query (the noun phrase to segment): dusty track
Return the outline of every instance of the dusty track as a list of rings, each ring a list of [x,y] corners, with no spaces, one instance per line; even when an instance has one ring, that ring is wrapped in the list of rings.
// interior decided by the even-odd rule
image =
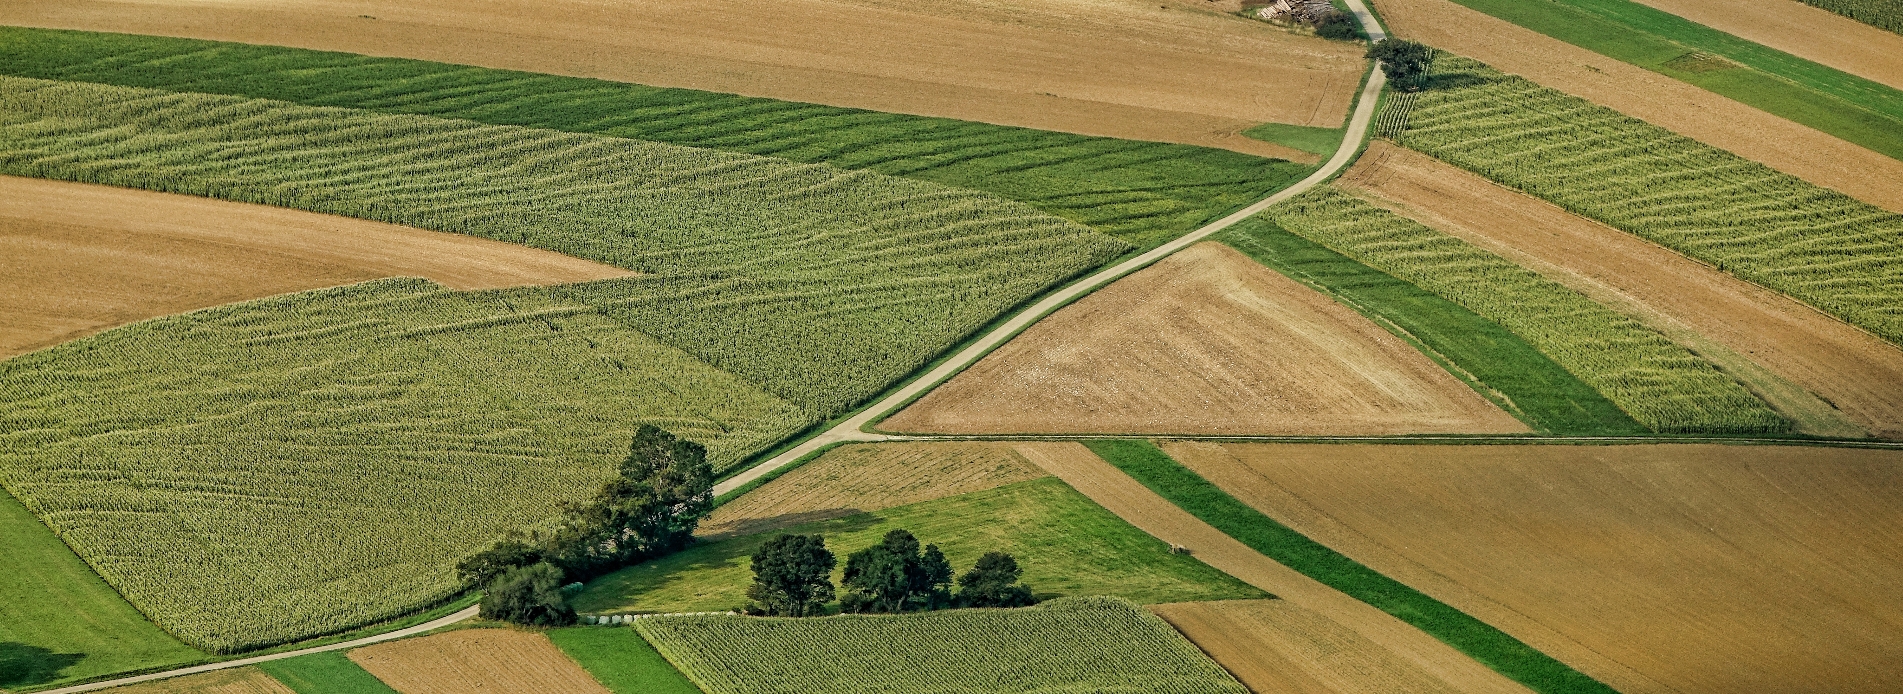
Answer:
[[[1527,431],[1526,427],[1406,343],[1358,313],[1224,245],[1205,241],[1094,293],[1048,317],[880,426],[890,431],[965,434],[1122,433],[1344,435],[1427,433],[1503,433]]]
[[[133,685],[109,690],[111,694],[295,694],[295,692],[267,674],[254,668],[242,668],[183,677],[157,682]]]
[[[1380,0],[1378,8],[1397,36],[1416,40],[1485,62],[1498,69],[1591,101],[1819,185],[1825,186],[1885,209],[1903,213],[1903,163],[1899,161],[1676,80],[1571,45],[1444,0]]]
[[[1460,691],[1383,651],[1379,646],[1318,614],[1282,599],[1161,604],[1150,607],[1254,692],[1282,694],[1361,694],[1367,692],[1406,692],[1424,694]]]
[[[1393,668],[1413,670],[1458,692],[1524,692],[1528,690],[1410,625],[1263,556],[1163,499],[1076,443],[1024,443],[1017,450],[1111,512],[1158,538],[1190,549],[1199,560],[1337,624],[1374,645],[1366,655]]]
[[[1237,132],[1263,120],[1336,128],[1347,114],[1363,65],[1356,45],[1288,34],[1262,24],[1197,8],[1133,0],[944,0],[928,3],[887,0],[789,0],[766,7],[742,0],[630,0],[612,3],[572,0],[17,0],[0,5],[0,23],[215,39],[393,56],[707,90],[1124,138],[1197,144],[1271,156],[1295,156],[1296,151],[1243,137]]]
[[[1895,88],[1903,89],[1903,36],[1861,23],[1841,15],[1792,0],[1761,0],[1754,2],[1740,2],[1736,0],[1636,0],[1641,3],[1756,43]]]
[[[1296,445],[1172,443],[1165,450],[1209,480],[1292,528],[1372,568],[1475,616],[1623,692],[1896,691],[1903,678],[1893,665],[1903,660],[1903,600],[1892,587],[1903,583],[1903,461],[1903,453],[1866,450],[1714,445],[1531,446]]]
[[[24,178],[0,177],[0,359],[138,320],[259,297],[394,276],[422,276],[458,289],[565,283],[628,275],[626,270],[519,245],[341,217],[170,194]]]
[[[540,633],[502,629],[468,629],[372,646],[349,652],[349,658],[402,694],[465,694],[469,692],[536,692],[540,694],[609,694],[608,690]]]
[[[1396,211],[1500,254],[1605,303],[1636,316],[1732,371],[1808,431],[1818,435],[1859,436],[1864,430],[1887,438],[1903,438],[1903,349],[1802,304],[1651,243],[1510,190],[1416,152],[1377,142],[1338,183],[1343,187],[1362,192]]]

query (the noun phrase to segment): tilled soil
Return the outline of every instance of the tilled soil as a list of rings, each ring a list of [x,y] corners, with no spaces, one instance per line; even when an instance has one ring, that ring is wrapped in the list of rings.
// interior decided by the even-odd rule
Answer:
[[[1903,89],[1903,36],[1871,26],[1829,11],[1791,0],[1761,0],[1754,2],[1740,2],[1736,0],[1636,0],[1641,3],[1747,40],[1898,89]]]
[[[886,430],[963,434],[1090,433],[1279,434],[1296,435],[1527,431],[1521,424],[1411,346],[1359,314],[1221,244],[1208,241],[1189,248],[1094,293],[1048,317],[880,426]]]
[[[297,694],[293,691],[262,671],[255,668],[245,667],[185,676],[103,690],[105,694]]]
[[[534,692],[538,694],[609,694],[608,690],[540,633],[502,629],[469,629],[374,645],[350,651],[348,657],[401,694],[466,694],[470,692]]]
[[[423,276],[458,290],[566,283],[630,275],[626,270],[526,246],[348,218],[179,195],[35,179],[0,177],[0,359],[56,344],[138,320],[266,296],[395,276]]]
[[[1178,603],[1154,605],[1149,608],[1170,623],[1253,692],[1284,694],[1361,694],[1367,692],[1451,693],[1461,691],[1382,650],[1379,646],[1327,618],[1283,599]]]
[[[1898,691],[1903,652],[1903,598],[1892,587],[1903,584],[1903,452],[1831,448],[1695,445],[1554,446],[1303,445],[1172,443],[1164,447],[1172,456],[1238,498],[1320,543],[1485,621],[1623,692]]]

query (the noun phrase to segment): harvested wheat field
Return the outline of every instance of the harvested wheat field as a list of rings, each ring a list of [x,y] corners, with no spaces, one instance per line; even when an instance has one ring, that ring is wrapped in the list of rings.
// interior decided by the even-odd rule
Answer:
[[[717,508],[701,525],[697,534],[703,538],[752,534],[817,520],[829,519],[995,488],[1004,485],[1048,476],[1043,470],[1029,463],[1007,443],[973,442],[904,442],[869,444],[850,444],[837,448],[763,486]]]
[[[1286,600],[1241,600],[1163,604],[1150,607],[1254,692],[1282,694],[1360,694],[1368,692],[1451,693],[1461,690],[1428,674],[1341,625]]]
[[[1240,130],[1267,121],[1326,127],[1341,125],[1364,67],[1356,44],[1294,35],[1254,21],[1199,7],[1134,0],[954,0],[926,3],[897,0],[786,0],[768,10],[744,0],[632,0],[610,4],[585,0],[145,0],[20,0],[0,5],[0,23],[237,41],[420,59],[696,89],[1132,139],[1196,144],[1271,156],[1314,158],[1295,150],[1240,136]]]
[[[163,193],[35,179],[0,177],[0,359],[143,319],[266,296],[395,276],[422,276],[457,289],[567,283],[629,275],[625,270],[552,252],[502,242],[341,217]]]
[[[1791,0],[1760,0],[1756,2],[1740,2],[1736,0],[1636,0],[1641,3],[1747,40],[1898,89],[1903,89],[1903,37],[1832,12]]]
[[[610,694],[602,685],[540,633],[502,629],[467,629],[379,644],[350,651],[348,657],[401,694],[466,694],[470,692],[535,692],[539,694]]]
[[[1525,693],[1529,690],[1409,624],[1266,557],[1179,508],[1077,443],[1019,443],[1016,450],[1101,506],[1154,537],[1189,550],[1194,557],[1215,568],[1278,597],[1352,633],[1356,642],[1373,645],[1361,655],[1389,672],[1416,672],[1457,692]],[[1315,634],[1340,633],[1331,628],[1311,626]]]
[[[1652,124],[1891,211],[1903,212],[1903,162],[1679,81],[1554,39],[1445,0],[1380,0],[1375,3],[1393,34],[1485,62],[1497,69],[1600,104]]]
[[[1164,450],[1234,496],[1338,552],[1481,619],[1624,693],[1788,691],[1893,692],[1903,688],[1903,593],[1903,546],[1903,451],[1720,445],[1536,446],[1299,445],[1170,443]]]
[[[1208,241],[1188,248],[1056,312],[880,426],[893,431],[963,434],[1130,433],[1339,435],[1450,432],[1498,433],[1527,431],[1521,424],[1408,344],[1357,313],[1221,244]]]
[[[1339,183],[1407,216],[1499,254],[1644,321],[1735,374],[1809,434],[1859,436],[1866,432],[1889,438],[1903,438],[1903,349],[1803,304],[1636,237],[1567,212],[1421,154],[1377,141]]]
[[[165,679],[151,682],[102,690],[107,694],[295,694],[297,693],[262,671],[255,668],[245,667]]]

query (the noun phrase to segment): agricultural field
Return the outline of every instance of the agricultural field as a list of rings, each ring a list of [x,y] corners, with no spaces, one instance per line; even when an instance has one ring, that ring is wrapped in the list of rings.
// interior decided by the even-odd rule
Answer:
[[[162,680],[104,690],[110,694],[302,694],[287,687],[257,668],[237,668]]]
[[[1285,600],[1259,600],[1180,603],[1150,606],[1152,611],[1176,628],[1253,692],[1283,692],[1357,694],[1368,692],[1418,692],[1424,694],[1451,694],[1464,691],[1337,623]]]
[[[1859,23],[1829,11],[1800,7],[1794,0],[1760,3],[1730,3],[1719,0],[1643,0],[1643,4],[1766,48],[1782,52],[1896,89],[1903,89],[1903,36]]]
[[[584,668],[600,683],[615,694],[702,694],[700,690],[682,675],[645,640],[631,629],[616,629],[577,627],[551,630],[545,633],[548,639]]]
[[[1249,691],[1160,619],[1126,600],[1099,597],[1061,599],[1030,608],[956,610],[908,615],[845,615],[808,619],[717,616],[651,618],[638,621],[635,628],[708,694],[819,694],[903,691],[927,694],[962,692],[1167,692],[1181,694],[1243,694]]]
[[[1861,22],[1897,33],[1903,33],[1903,13],[1891,3],[1880,0],[1802,0],[1807,4],[1846,16]]]
[[[824,534],[828,548],[840,557],[876,543],[891,529],[907,529],[923,542],[938,544],[954,567],[968,567],[987,550],[1013,553],[1023,569],[1023,581],[1041,598],[1100,595],[1120,596],[1140,603],[1263,598],[1264,594],[1188,556],[1169,553],[1167,545],[1122,521],[1059,481],[1047,478],[831,520],[797,525],[779,531],[698,544],[682,552],[621,571],[590,583],[572,602],[579,612],[597,613],[726,611],[746,604],[745,590],[752,580],[749,557],[761,545],[778,533]],[[767,493],[779,480],[760,489]]]
[[[1188,444],[1165,445],[1177,460],[1273,519],[1367,566],[1493,625],[1622,691],[1736,692],[1811,689],[1871,693],[1894,689],[1903,648],[1894,638],[1903,603],[1889,587],[1903,578],[1893,540],[1903,529],[1903,459],[1898,452],[1833,448],[1690,445],[1562,446],[1553,447]]]
[[[541,633],[508,629],[460,629],[418,638],[394,641],[351,650],[348,658],[401,694],[464,694],[471,691],[532,692],[552,694],[610,694],[608,690]]]
[[[890,431],[971,434],[1113,433],[1342,435],[1424,433],[1517,433],[1527,428],[1404,341],[1359,314],[1221,244],[1204,241],[1060,310],[879,426]]]
[[[350,659],[345,651],[329,651],[313,654],[262,662],[255,666],[298,694],[395,694],[394,690]]]

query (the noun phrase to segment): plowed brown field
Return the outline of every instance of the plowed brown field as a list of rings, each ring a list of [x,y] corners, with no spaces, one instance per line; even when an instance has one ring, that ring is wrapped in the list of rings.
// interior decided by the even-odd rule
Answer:
[[[1810,434],[1856,436],[1868,431],[1889,438],[1903,437],[1903,349],[1798,302],[1633,236],[1574,215],[1418,153],[1377,141],[1341,180],[1341,186],[1361,192],[1396,211],[1509,258],[1588,295],[1641,318],[1739,376]]]
[[[1596,446],[1227,445],[1172,443],[1165,450],[1238,498],[1304,534],[1368,566],[1473,615],[1627,694],[1770,691],[1893,692],[1903,688],[1903,593],[1903,545],[1903,452],[1827,448],[1694,445]]]
[[[0,4],[0,24],[165,35],[293,46],[637,82],[1133,139],[1189,143],[1280,157],[1299,152],[1240,136],[1238,131],[1263,121],[1330,127],[1341,125],[1364,67],[1358,45],[1290,34],[1258,22],[1184,4],[1139,0],[787,0],[767,6],[742,0],[291,0],[16,0]]]
[[[177,195],[35,179],[0,177],[0,360],[137,320],[259,297],[394,276],[421,276],[458,289],[565,283],[628,275],[626,270],[519,245],[341,217]]]
[[[978,491],[1046,476],[1044,471],[1025,460],[1007,443],[969,442],[899,442],[841,446],[763,486],[718,508],[701,526],[697,534],[707,538],[763,532],[810,521],[828,519]]]
[[[1734,0],[1636,0],[1641,3],[1747,40],[1895,88],[1903,89],[1903,37],[1832,12],[1791,0],[1759,0],[1751,3]]]
[[[607,690],[542,634],[504,629],[470,629],[384,643],[350,651],[347,657],[402,694],[466,694],[470,692],[534,692],[538,694],[611,694]]]
[[[1077,443],[1020,443],[1018,451],[1100,505],[1135,526],[1164,541],[1187,548],[1199,560],[1341,627],[1373,647],[1363,651],[1362,655],[1386,672],[1412,671],[1459,692],[1525,693],[1529,690],[1410,625],[1270,559],[1173,505]],[[1324,634],[1334,630],[1318,628]]]
[[[1361,694],[1369,692],[1449,693],[1461,691],[1425,673],[1350,630],[1284,599],[1161,604],[1150,607],[1254,692],[1281,694]]]
[[[104,690],[105,694],[295,694],[297,693],[260,670],[246,667],[173,678]]]
[[[1893,211],[1903,211],[1903,162],[1648,70],[1594,53],[1444,0],[1377,0],[1375,4],[1394,34],[1486,62],[1496,68],[1591,101],[1800,178]]]
[[[1359,314],[1219,243],[1205,242],[1189,248],[1094,293],[1048,317],[880,426],[888,430],[967,434],[1060,433],[1327,434],[1387,434],[1441,432],[1521,432],[1526,428],[1408,344]]]

